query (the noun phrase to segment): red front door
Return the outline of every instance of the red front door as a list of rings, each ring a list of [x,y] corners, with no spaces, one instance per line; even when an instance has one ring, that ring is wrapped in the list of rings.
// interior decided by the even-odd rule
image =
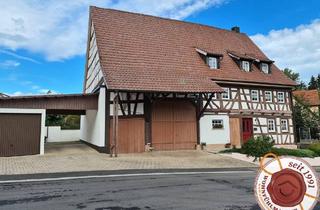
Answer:
[[[243,144],[247,142],[253,135],[253,123],[252,118],[243,118],[242,121],[242,136],[243,142],[242,142]]]

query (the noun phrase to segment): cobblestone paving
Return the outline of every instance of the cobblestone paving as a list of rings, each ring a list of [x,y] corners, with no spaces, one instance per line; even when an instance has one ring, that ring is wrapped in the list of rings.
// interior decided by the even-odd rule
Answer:
[[[16,157],[0,157],[0,175],[21,174],[47,173],[70,172],[84,171],[107,170],[143,169],[164,169],[207,168],[220,168],[243,167],[256,167],[255,165],[250,163],[217,154],[214,154],[203,151],[181,151],[159,152],[149,152],[138,154],[123,154],[116,158],[110,158],[108,154],[99,153],[88,147],[86,150],[82,145],[78,151],[76,148],[63,150],[63,149],[58,150],[56,149],[49,151],[44,155],[40,155]]]

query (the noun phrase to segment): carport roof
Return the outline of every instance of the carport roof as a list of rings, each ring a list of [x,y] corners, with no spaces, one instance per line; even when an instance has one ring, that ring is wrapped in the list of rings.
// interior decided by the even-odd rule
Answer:
[[[98,94],[54,94],[52,95],[42,95],[20,96],[8,97],[4,98],[0,98],[0,108],[16,108],[23,109],[21,108],[30,109],[35,109],[58,110],[72,110],[76,111],[83,110],[96,110],[98,107]]]

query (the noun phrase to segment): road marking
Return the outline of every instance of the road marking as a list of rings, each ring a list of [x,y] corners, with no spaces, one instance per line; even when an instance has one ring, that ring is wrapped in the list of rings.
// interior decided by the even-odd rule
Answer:
[[[156,176],[177,175],[187,175],[208,174],[227,174],[248,173],[253,173],[256,171],[218,171],[214,172],[170,172],[164,173],[166,172],[160,173],[146,173],[126,174],[121,174],[101,175],[81,176],[62,177],[52,178],[29,179],[13,180],[8,180],[0,181],[0,184],[13,183],[23,183],[34,182],[55,181],[70,180],[85,179],[106,178],[127,177],[149,176]]]

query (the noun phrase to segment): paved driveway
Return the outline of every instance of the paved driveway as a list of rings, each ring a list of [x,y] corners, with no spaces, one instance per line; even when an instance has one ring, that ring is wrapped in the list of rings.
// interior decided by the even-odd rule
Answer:
[[[256,167],[254,164],[224,156],[201,151],[182,151],[160,152],[149,152],[138,154],[127,154],[121,155],[117,158],[110,158],[108,154],[99,153],[84,144],[75,144],[73,147],[67,144],[61,145],[54,145],[50,148],[47,148],[47,152],[45,155],[41,155],[17,157],[5,157],[0,158],[0,175],[21,174],[48,173],[70,172],[83,171],[117,170],[136,169],[184,169],[207,168],[220,168],[243,167]]]

